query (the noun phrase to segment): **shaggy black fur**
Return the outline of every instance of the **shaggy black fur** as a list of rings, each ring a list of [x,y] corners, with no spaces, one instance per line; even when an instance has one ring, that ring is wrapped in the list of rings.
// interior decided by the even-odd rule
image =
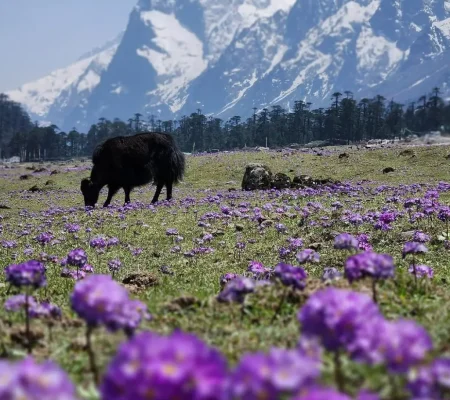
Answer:
[[[86,178],[81,181],[81,190],[83,194],[85,205],[94,207],[97,202],[101,190],[106,184],[108,188],[108,196],[103,206],[107,207],[118,190],[123,187],[125,194],[125,203],[130,202],[130,192],[135,187],[145,185],[153,181],[157,187],[152,203],[157,202],[162,188],[166,185],[168,201],[172,198],[172,186],[181,180],[184,174],[185,166],[185,156],[178,148],[172,136],[164,133],[146,132],[127,137],[121,136],[109,139],[95,149],[92,157],[93,165],[90,178]]]

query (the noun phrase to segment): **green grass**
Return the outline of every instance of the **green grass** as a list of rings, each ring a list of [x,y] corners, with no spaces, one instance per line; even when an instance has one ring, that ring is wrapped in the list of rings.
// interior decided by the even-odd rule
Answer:
[[[0,261],[3,266],[28,259],[22,252],[28,243],[34,248],[36,257],[41,251],[62,258],[73,248],[84,247],[97,273],[108,273],[107,261],[119,258],[124,266],[116,279],[120,281],[133,272],[151,273],[159,280],[155,286],[132,290],[132,296],[144,300],[154,318],[141,327],[166,334],[177,328],[196,333],[207,342],[221,349],[234,364],[245,351],[265,350],[273,346],[295,347],[299,337],[299,326],[295,315],[310,293],[324,285],[318,280],[325,265],[342,268],[346,254],[333,249],[333,239],[336,233],[346,231],[356,233],[356,229],[345,224],[327,210],[333,201],[340,200],[347,209],[360,202],[360,213],[381,210],[389,193],[371,194],[368,190],[355,197],[343,195],[302,197],[286,193],[278,197],[271,193],[241,192],[240,187],[245,165],[249,162],[261,162],[269,166],[273,172],[283,172],[289,175],[304,174],[317,178],[331,178],[354,183],[364,181],[363,187],[372,188],[381,185],[397,186],[416,183],[432,184],[449,180],[450,161],[444,157],[450,152],[448,146],[414,147],[415,157],[398,155],[402,149],[353,150],[348,148],[326,149],[321,156],[310,153],[232,153],[188,158],[186,177],[175,190],[176,206],[127,212],[123,220],[119,212],[97,209],[90,217],[82,209],[67,211],[68,207],[80,207],[83,202],[79,187],[81,177],[88,176],[89,171],[63,172],[68,165],[45,165],[49,171],[56,169],[62,172],[50,177],[48,172],[36,177],[25,165],[12,169],[0,170],[0,203],[12,208],[1,210],[3,230],[0,240],[17,240],[18,248],[8,251],[1,249]],[[432,223],[420,222],[418,227],[432,236],[429,251],[420,261],[435,268],[435,279],[428,284],[412,291],[412,281],[406,270],[409,264],[400,257],[406,233],[417,228],[403,218],[393,224],[394,229],[387,232],[376,231],[366,223],[358,231],[370,233],[374,251],[392,254],[398,267],[396,280],[380,284],[380,307],[388,318],[414,318],[429,330],[438,349],[449,343],[448,276],[449,268],[448,253],[436,238],[444,229],[444,225],[436,220]],[[240,306],[218,304],[214,299],[220,290],[219,277],[226,272],[244,273],[250,260],[258,260],[271,267],[279,261],[278,248],[285,245],[288,236],[302,237],[306,247],[314,243],[320,244],[321,261],[318,265],[306,265],[310,278],[305,293],[290,297],[273,324],[271,319],[284,289],[277,285],[259,290],[247,299],[246,313],[242,319]],[[70,308],[69,297],[75,282],[59,276],[61,266],[47,262],[49,287],[34,294],[37,299],[49,299],[63,308],[64,320],[53,328],[53,340],[49,342],[45,324],[33,320],[33,329],[45,335],[33,352],[37,357],[53,359],[60,363],[80,386],[87,386],[91,380],[84,345],[84,327]],[[277,206],[304,207],[310,201],[320,202],[324,207],[313,219],[328,215],[335,224],[330,228],[310,227],[299,224],[298,213],[290,209],[295,218],[263,210],[265,217],[287,225],[288,235],[278,234],[272,226],[260,233],[255,222],[234,217],[225,221],[212,221],[210,227],[198,227],[198,219],[208,211],[220,212],[220,205],[237,205],[244,201],[257,208],[269,202]],[[216,235],[210,245],[215,251],[191,261],[170,252],[174,242],[164,234],[167,228],[177,228],[184,239],[180,244],[184,252],[198,246],[192,241],[211,231]],[[2,310],[0,316],[2,333],[0,343],[3,356],[10,358],[21,356],[23,348],[13,336],[25,321],[21,315],[8,314]],[[383,374],[351,363],[347,371],[349,386],[356,390],[362,382],[374,388],[386,387]],[[123,334],[108,334],[100,328],[96,333],[94,344],[100,365],[103,369],[119,344],[124,338]],[[119,238],[122,244],[97,257],[96,252],[88,247],[87,227],[92,228],[91,237],[100,234]],[[52,231],[62,243],[41,249],[32,238],[44,229]],[[155,187],[134,190],[131,201],[151,202]],[[66,222],[76,222],[82,226],[78,240],[64,232]],[[187,308],[173,306],[173,302],[182,297],[189,297],[193,304]],[[191,196],[198,201],[190,207],[178,207],[178,201]],[[254,239],[240,255],[236,254],[235,243]],[[32,235],[18,239],[17,235],[29,223]],[[363,281],[352,288],[370,293],[370,285]],[[127,246],[145,249],[139,257],[133,257]],[[171,266],[174,276],[162,274],[159,268],[164,265]],[[0,302],[7,298],[6,285],[0,282]],[[64,213],[44,214],[43,210],[55,210],[61,207],[66,208]],[[324,380],[331,380],[331,368],[327,360]],[[123,191],[114,198],[115,205],[123,204]],[[383,174],[382,169],[391,166],[396,170],[392,174]],[[26,190],[35,184],[43,191],[32,193]],[[349,154],[349,158],[341,160],[337,157],[342,150]],[[447,205],[450,194],[442,194],[440,201]],[[28,181],[19,180],[19,176],[25,173],[32,175]],[[22,216],[18,214],[25,208],[35,216]],[[335,283],[341,287],[350,287],[344,280]],[[11,258],[14,252],[18,254],[16,262]],[[402,198],[421,196],[417,193]],[[44,185],[50,178],[54,184]],[[99,203],[106,195],[103,190]],[[402,208],[402,203],[392,207]]]

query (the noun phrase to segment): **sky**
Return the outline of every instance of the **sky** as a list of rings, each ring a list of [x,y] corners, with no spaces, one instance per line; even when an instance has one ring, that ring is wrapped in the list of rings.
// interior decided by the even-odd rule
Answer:
[[[126,27],[130,13],[137,0],[0,0],[0,92],[13,89],[23,84],[45,76],[56,69],[68,66],[86,52],[114,38]]]

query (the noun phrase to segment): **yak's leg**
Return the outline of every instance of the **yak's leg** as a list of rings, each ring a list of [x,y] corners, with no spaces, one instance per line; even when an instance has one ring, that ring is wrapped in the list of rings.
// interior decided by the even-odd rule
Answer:
[[[157,183],[157,186],[156,191],[152,200],[152,204],[157,202],[162,189],[164,185],[165,184]]]
[[[108,186],[108,193],[107,198],[103,206],[104,207],[108,207],[111,202],[111,201],[113,197],[119,189],[119,188],[120,187],[111,185],[112,186]]]
[[[125,197],[125,204],[129,203],[131,202],[130,197],[131,187],[127,186],[124,187]]]
[[[167,198],[167,200],[170,200],[172,197],[172,193],[173,183],[171,182],[166,182]]]

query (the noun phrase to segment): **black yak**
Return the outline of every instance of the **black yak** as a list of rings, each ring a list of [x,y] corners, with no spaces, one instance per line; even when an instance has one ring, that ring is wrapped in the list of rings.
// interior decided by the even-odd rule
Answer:
[[[157,187],[152,203],[157,202],[162,188],[166,186],[168,200],[172,199],[172,186],[181,180],[184,174],[185,166],[185,155],[180,151],[171,135],[162,133],[146,132],[127,137],[121,136],[109,139],[95,149],[92,158],[93,166],[90,177],[81,180],[81,190],[84,197],[85,206],[95,207],[101,190],[106,184],[108,188],[108,195],[103,207],[107,207],[118,190],[123,187],[125,194],[125,203],[130,203],[130,191],[135,187],[144,185],[153,181]]]

